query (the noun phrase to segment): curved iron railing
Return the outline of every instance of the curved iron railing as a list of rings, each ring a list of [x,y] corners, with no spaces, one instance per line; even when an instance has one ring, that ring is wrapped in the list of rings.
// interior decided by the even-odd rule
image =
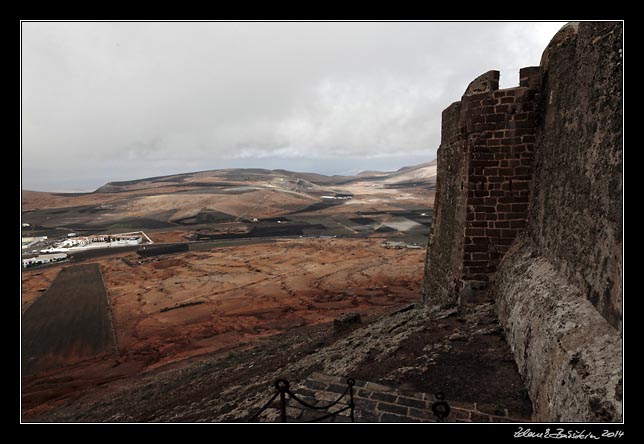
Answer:
[[[355,408],[353,387],[356,381],[352,378],[347,378],[347,387],[341,395],[334,401],[326,405],[312,405],[299,397],[291,391],[289,382],[284,379],[279,379],[275,381],[274,386],[276,391],[270,399],[253,415],[245,422],[251,422],[255,420],[272,405],[279,395],[280,422],[287,422],[286,408],[287,406],[287,394],[292,401],[293,400],[308,409],[317,411],[322,410],[327,410],[335,406],[344,398],[348,395],[349,401],[347,405],[335,411],[331,412],[310,420],[310,422],[318,422],[338,415],[345,411],[349,410],[349,417],[351,422],[355,422]],[[439,422],[444,422],[446,417],[450,414],[450,407],[446,400],[443,392],[437,392],[434,396],[436,400],[431,405],[431,409]]]
[[[287,403],[286,394],[291,399],[310,410],[326,410],[335,406],[346,396],[349,395],[349,401],[347,405],[340,409],[310,420],[310,422],[316,422],[336,416],[345,411],[350,410],[349,416],[352,423],[355,421],[354,411],[355,407],[353,396],[353,387],[356,381],[352,378],[347,378],[347,387],[341,395],[334,401],[326,405],[312,405],[300,398],[290,390],[290,386],[289,382],[283,379],[276,380],[274,384],[276,392],[253,416],[249,418],[246,422],[251,422],[258,418],[259,415],[269,408],[278,396],[280,397],[279,405],[280,411],[280,422],[287,422],[286,409]]]

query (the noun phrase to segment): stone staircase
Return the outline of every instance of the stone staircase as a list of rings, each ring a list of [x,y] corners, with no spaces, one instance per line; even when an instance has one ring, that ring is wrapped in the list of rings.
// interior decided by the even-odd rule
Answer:
[[[356,380],[354,388],[355,422],[417,423],[430,422],[438,422],[431,409],[432,403],[435,399],[433,394],[413,392],[402,392],[390,387],[366,381]],[[512,414],[505,409],[500,409],[492,405],[453,401],[447,398],[451,410],[449,416],[442,422],[485,423],[508,422],[531,422],[531,418],[522,418]],[[347,388],[346,378],[313,373],[302,384],[294,385],[291,389],[300,398],[313,406],[323,406],[335,401]],[[287,409],[288,422],[308,422],[323,415],[326,411],[315,411],[309,410],[294,401],[290,400]],[[322,422],[350,422],[348,410],[336,416]],[[349,400],[348,395],[329,411],[336,411],[348,405]],[[263,420],[274,421],[278,419],[279,412],[267,412]]]

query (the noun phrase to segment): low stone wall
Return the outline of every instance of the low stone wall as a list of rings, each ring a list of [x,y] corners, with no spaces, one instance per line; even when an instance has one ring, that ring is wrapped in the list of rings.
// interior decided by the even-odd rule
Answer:
[[[585,292],[566,278],[544,257],[539,255],[536,245],[526,236],[521,236],[503,258],[495,282],[496,308],[500,323],[505,327],[507,340],[514,354],[520,373],[525,379],[534,408],[536,421],[549,422],[616,422],[622,420],[622,347],[620,333],[606,321],[585,296]]]

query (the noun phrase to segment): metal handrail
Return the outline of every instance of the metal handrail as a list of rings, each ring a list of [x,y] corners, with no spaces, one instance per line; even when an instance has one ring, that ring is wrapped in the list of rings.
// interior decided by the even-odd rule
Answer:
[[[327,405],[317,406],[312,405],[301,399],[294,393],[290,389],[290,385],[288,381],[284,379],[277,379],[274,384],[276,392],[254,415],[249,418],[246,422],[250,422],[254,420],[270,406],[279,395],[280,399],[279,405],[280,411],[280,422],[286,422],[286,395],[288,394],[290,399],[294,400],[298,403],[307,408],[313,410],[325,410],[337,405],[348,393],[349,397],[349,401],[348,405],[334,412],[330,412],[320,417],[312,419],[311,422],[315,422],[332,417],[334,417],[343,412],[350,409],[350,419],[353,423],[355,419],[354,411],[355,407],[353,396],[353,387],[356,381],[352,378],[347,378],[347,387],[341,395],[334,401]]]
[[[317,422],[332,417],[334,417],[345,411],[350,410],[349,414],[351,422],[355,422],[355,404],[353,400],[355,380],[352,378],[347,378],[347,387],[341,395],[332,402],[326,405],[313,405],[299,398],[296,394],[291,391],[289,382],[284,379],[279,379],[275,381],[274,386],[277,392],[253,415],[245,422],[250,422],[254,420],[262,413],[270,407],[278,396],[280,397],[279,405],[280,411],[280,422],[287,422],[286,410],[287,404],[286,395],[308,409],[313,410],[325,410],[335,406],[348,394],[349,396],[349,404],[338,410],[310,420],[310,422]],[[431,409],[439,422],[444,422],[446,417],[450,414],[451,409],[445,398],[444,392],[437,392],[434,396],[436,400],[432,402]]]

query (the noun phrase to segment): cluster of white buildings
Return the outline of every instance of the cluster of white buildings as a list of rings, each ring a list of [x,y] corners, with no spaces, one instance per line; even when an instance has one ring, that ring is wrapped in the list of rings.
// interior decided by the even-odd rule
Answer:
[[[22,259],[23,268],[28,268],[34,266],[48,264],[63,261],[68,259],[67,252],[71,252],[80,251],[88,249],[134,246],[144,243],[154,243],[143,231],[117,234],[109,234],[85,236],[76,236],[76,233],[68,233],[67,238],[55,243],[48,248],[40,250],[41,255]],[[22,237],[22,250],[47,239],[46,235],[39,237]],[[38,252],[35,249],[33,253]]]
[[[143,243],[144,237],[149,243],[153,242],[142,232],[135,232],[133,233],[111,234],[76,237],[71,237],[55,244],[51,247],[40,251],[44,253],[64,253],[70,251],[97,248],[104,248],[130,246],[134,246]]]

